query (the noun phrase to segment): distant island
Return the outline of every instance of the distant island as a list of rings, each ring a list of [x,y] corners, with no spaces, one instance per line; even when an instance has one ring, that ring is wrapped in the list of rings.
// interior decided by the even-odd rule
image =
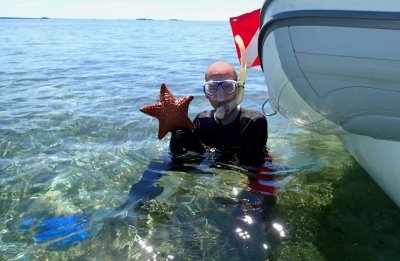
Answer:
[[[47,17],[36,18],[22,17],[0,17],[0,19],[50,19]]]
[[[135,20],[144,20],[145,21],[152,20],[154,19],[146,18],[138,18]]]
[[[173,19],[169,19],[169,21],[182,21],[184,20],[178,19],[171,18]]]

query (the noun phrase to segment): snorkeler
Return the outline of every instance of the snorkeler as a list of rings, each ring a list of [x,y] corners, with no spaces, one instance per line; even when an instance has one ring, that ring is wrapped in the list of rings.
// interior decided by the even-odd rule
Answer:
[[[244,88],[244,82],[240,82],[233,66],[229,63],[222,61],[217,61],[209,66],[205,73],[205,82],[203,86],[203,90],[206,97],[214,109],[203,112],[197,115],[194,121],[196,128],[194,131],[183,129],[176,130],[171,134],[170,149],[171,153],[175,156],[184,154],[187,150],[202,153],[207,149],[216,150],[224,154],[235,154],[241,161],[245,161],[258,159],[262,161],[265,155],[268,135],[268,126],[266,118],[259,112],[240,106],[243,98]]]

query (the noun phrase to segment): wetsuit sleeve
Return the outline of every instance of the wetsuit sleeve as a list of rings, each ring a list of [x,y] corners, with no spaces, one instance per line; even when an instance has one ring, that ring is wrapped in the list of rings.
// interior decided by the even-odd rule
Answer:
[[[205,145],[199,140],[196,134],[197,128],[199,128],[197,116],[194,121],[195,127],[196,125],[196,130],[193,132],[189,130],[185,129],[180,129],[173,131],[171,135],[170,146],[170,150],[172,154],[176,155],[180,155],[186,153],[187,151],[191,151],[200,153],[204,153],[206,149]]]
[[[175,155],[180,155],[185,153],[184,148],[181,144],[180,140],[179,139],[179,132],[183,130],[175,130],[171,132],[171,137],[169,147],[170,148],[170,152]]]

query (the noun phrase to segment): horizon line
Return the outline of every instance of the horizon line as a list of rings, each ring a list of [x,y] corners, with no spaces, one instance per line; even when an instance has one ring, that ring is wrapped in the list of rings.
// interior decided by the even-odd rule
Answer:
[[[4,16],[0,16],[0,19],[41,19],[43,20],[52,19],[77,20],[127,20],[148,21],[194,21],[215,22],[229,22],[229,19],[225,20],[193,20],[189,19],[171,18],[150,18],[145,17],[133,18],[72,18],[50,17],[46,16],[38,17],[32,17]]]

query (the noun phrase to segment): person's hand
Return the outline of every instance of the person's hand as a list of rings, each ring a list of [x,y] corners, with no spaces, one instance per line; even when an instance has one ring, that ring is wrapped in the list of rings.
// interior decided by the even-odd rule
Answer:
[[[205,147],[196,137],[192,130],[186,129],[176,129],[172,131],[173,138],[186,152],[187,150],[202,153],[205,151]]]

